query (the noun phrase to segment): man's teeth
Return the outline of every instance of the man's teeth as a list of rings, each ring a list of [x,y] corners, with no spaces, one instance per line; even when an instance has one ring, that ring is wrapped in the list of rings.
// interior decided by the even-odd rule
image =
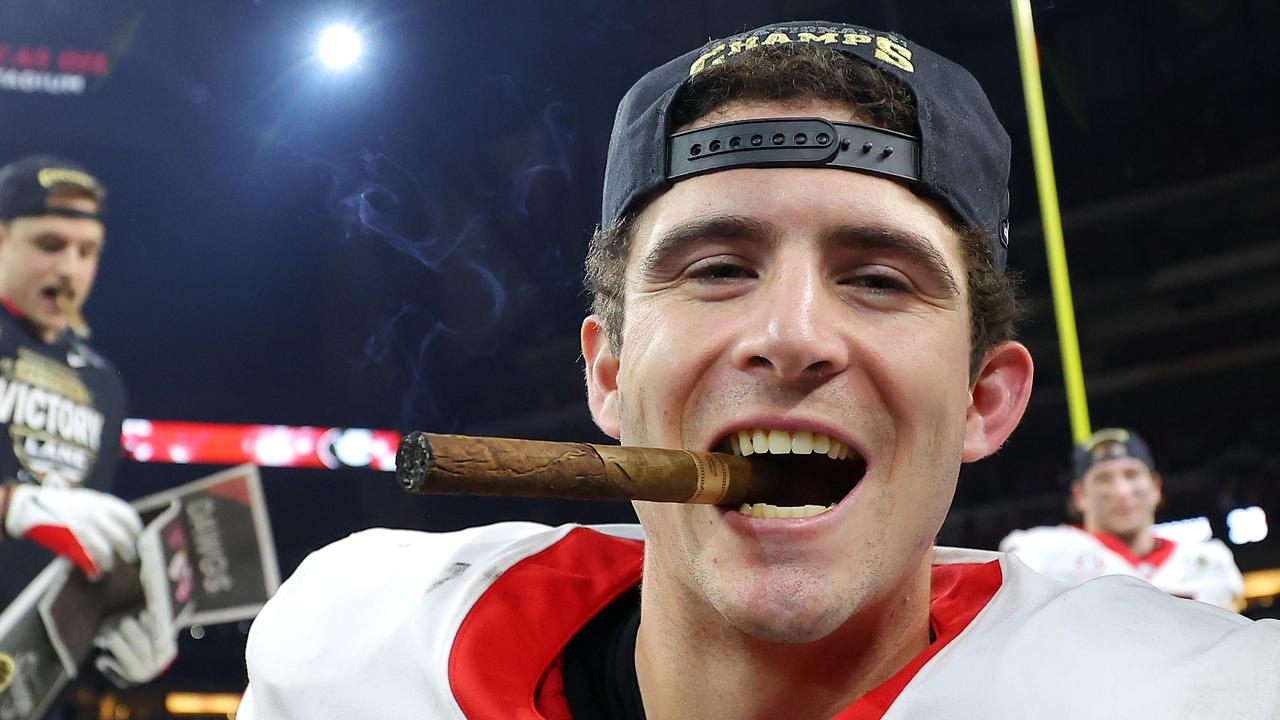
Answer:
[[[850,447],[821,433],[806,431],[791,432],[780,430],[769,430],[758,428],[750,430],[741,430],[729,436],[733,455],[748,456],[758,453],[765,454],[824,454],[832,459],[841,460],[846,459],[851,455]]]
[[[801,518],[814,516],[822,513],[835,506],[808,505],[793,507],[784,507],[776,506],[766,503],[743,503],[738,510],[742,514],[758,518]]]
[[[733,455],[748,456],[755,454],[796,454],[800,455],[823,454],[834,460],[844,460],[854,454],[847,445],[824,434],[808,431],[793,432],[757,428],[749,430],[742,430],[730,435],[729,442]],[[801,518],[819,515],[835,505],[778,506],[762,503],[743,503],[738,510],[741,514],[758,518]]]

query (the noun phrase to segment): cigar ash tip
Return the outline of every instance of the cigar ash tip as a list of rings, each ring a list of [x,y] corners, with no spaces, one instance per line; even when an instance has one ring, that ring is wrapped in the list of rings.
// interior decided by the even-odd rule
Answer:
[[[420,487],[432,464],[432,450],[427,433],[416,431],[403,437],[396,456],[396,474],[405,490],[413,490]]]

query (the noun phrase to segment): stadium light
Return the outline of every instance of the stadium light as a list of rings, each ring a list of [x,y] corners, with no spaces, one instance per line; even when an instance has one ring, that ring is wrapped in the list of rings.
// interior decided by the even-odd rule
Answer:
[[[327,26],[320,34],[317,45],[317,56],[330,70],[344,70],[355,64],[362,54],[363,42],[359,34],[351,26],[340,24]]]
[[[1233,544],[1240,545],[1265,540],[1268,534],[1268,526],[1265,511],[1258,506],[1231,509],[1226,517],[1229,533],[1229,539]]]

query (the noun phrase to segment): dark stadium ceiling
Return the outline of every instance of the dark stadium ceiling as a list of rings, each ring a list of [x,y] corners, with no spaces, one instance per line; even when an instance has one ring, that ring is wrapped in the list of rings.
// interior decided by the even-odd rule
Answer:
[[[576,337],[583,306],[578,277],[587,235],[597,219],[602,160],[615,102],[630,82],[651,66],[708,38],[787,16],[848,20],[897,30],[973,69],[1014,139],[1012,265],[1024,273],[1031,312],[1023,334],[1038,362],[1037,387],[1025,424],[997,457],[965,469],[944,542],[990,547],[1013,526],[1061,521],[1069,434],[1008,4],[989,0],[822,2],[585,0],[479,3],[132,0],[98,4],[39,0],[0,4],[0,43],[70,47],[106,52],[112,65],[78,96],[0,91],[0,158],[46,149],[78,158],[100,171],[111,190],[108,251],[88,314],[101,348],[123,370],[131,390],[131,416],[164,419],[396,428],[600,441],[585,411]],[[1217,513],[1238,503],[1261,504],[1280,518],[1280,128],[1276,88],[1280,86],[1280,5],[1270,0],[1062,0],[1035,2],[1043,72],[1093,424],[1135,426],[1147,437],[1167,477],[1166,517]],[[401,497],[385,474],[265,470],[284,572],[311,549],[371,523],[442,529],[517,516],[552,521],[627,518],[628,507]],[[367,29],[368,59],[358,73],[328,76],[308,58],[314,33],[339,15]],[[221,663],[225,684],[235,684],[240,631],[232,628],[186,644],[172,683],[194,676],[197,663]],[[210,468],[125,464],[120,491],[133,496],[198,476]],[[1264,550],[1240,550],[1242,567],[1275,561],[1275,543]]]

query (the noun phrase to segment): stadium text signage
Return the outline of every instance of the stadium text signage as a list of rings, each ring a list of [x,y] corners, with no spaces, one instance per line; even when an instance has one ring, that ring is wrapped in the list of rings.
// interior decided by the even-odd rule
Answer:
[[[81,95],[85,92],[89,78],[105,76],[110,70],[109,58],[105,52],[74,48],[57,48],[44,45],[34,45],[0,41],[0,91],[57,95]]]

